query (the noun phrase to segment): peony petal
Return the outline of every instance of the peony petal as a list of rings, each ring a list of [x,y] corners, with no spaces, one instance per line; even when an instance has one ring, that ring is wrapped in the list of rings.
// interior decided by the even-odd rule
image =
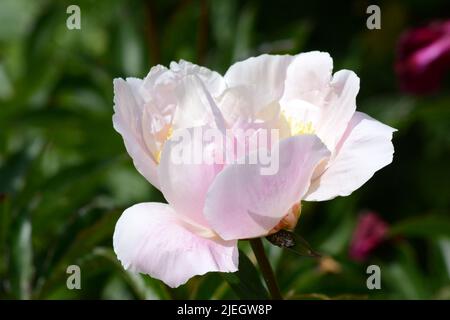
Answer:
[[[280,101],[282,112],[288,116],[295,116],[295,121],[300,124],[307,125],[311,124],[317,134],[330,150],[334,149],[356,109],[356,97],[359,90],[359,79],[354,72],[346,70],[337,71],[331,78],[333,62],[328,53],[315,51],[297,55],[288,68],[283,96]]]
[[[196,75],[204,84],[209,93],[214,97],[219,96],[225,90],[226,86],[225,80],[220,74],[205,67],[199,66],[184,60],[180,60],[178,63],[174,62],[171,63],[170,67],[174,72],[178,72],[184,75]]]
[[[342,135],[346,129],[349,122],[356,110],[356,97],[358,93],[360,83],[359,78],[354,72],[347,70],[340,70],[333,75],[329,93],[326,102],[321,109],[321,115],[316,129],[316,133],[327,146],[330,150],[334,150]]]
[[[265,235],[284,217],[292,206],[300,201],[309,186],[311,176],[315,167],[330,154],[321,141],[315,135],[303,135],[287,138],[279,143],[279,162],[278,171],[273,175],[261,175],[261,164],[249,164],[250,154],[246,160],[246,164],[234,164],[227,167],[216,177],[207,194],[204,213],[211,227],[225,240],[257,237]]]
[[[284,88],[284,82],[287,68],[294,57],[287,55],[269,55],[265,54],[257,57],[252,57],[234,64],[229,68],[224,77],[228,87],[245,86],[252,92],[252,95],[256,101],[252,101],[255,103],[254,109],[255,113],[269,104],[281,98]]]
[[[126,149],[133,160],[135,166],[139,173],[143,175],[154,187],[159,188],[159,182],[156,169],[156,163],[146,145],[142,132],[142,125],[141,121],[143,109],[139,99],[138,88],[141,82],[137,79],[128,79],[125,81],[122,79],[114,79],[114,107],[113,124],[116,131],[122,135]]]
[[[174,95],[174,91],[177,84],[177,75],[172,71],[161,65],[157,65],[152,67],[148,75],[143,80],[139,91],[145,102],[150,102],[158,115],[165,117],[169,123],[170,123],[176,104],[176,98]]]
[[[165,74],[169,74],[168,70],[165,66],[161,65],[154,65],[150,70],[148,74],[144,79],[142,83],[141,91],[141,95],[145,98],[149,98],[150,97],[145,94],[151,93],[154,88],[160,84],[161,84],[165,81],[161,81],[161,77],[165,75]]]
[[[217,102],[218,106],[222,113],[227,124],[230,127],[234,126],[237,122],[242,121],[249,122],[253,120],[255,114],[254,109],[255,105],[253,102],[253,98],[251,95],[251,91],[244,86],[238,86],[226,89],[220,97],[218,97]]]
[[[194,275],[202,275],[210,271],[231,272],[236,271],[238,266],[238,253],[236,241],[227,242],[200,237],[191,231],[184,221],[180,220],[173,210],[169,205],[160,203],[141,203],[128,208],[122,215],[116,225],[113,240],[114,249],[124,268],[134,272],[144,273],[161,280],[171,287],[176,287],[183,284]]]
[[[305,100],[310,103],[319,104],[323,98],[323,89],[327,90],[329,84],[331,79],[331,74],[333,67],[333,61],[329,54],[325,52],[313,51],[312,52],[302,53],[296,56],[295,58],[289,66],[287,70],[284,93],[280,103],[283,104],[295,99]]]
[[[182,214],[199,224],[207,227],[208,223],[203,216],[203,209],[207,190],[219,171],[223,168],[223,164],[218,163],[213,157],[216,151],[221,151],[220,146],[216,140],[212,137],[206,141],[206,132],[215,133],[217,137],[223,138],[221,132],[217,129],[206,127],[201,127],[178,130],[174,132],[172,138],[166,142],[162,154],[160,164],[158,170],[161,183],[161,190],[168,202],[178,214]],[[211,156],[211,162],[204,161],[203,156],[207,151]]]
[[[136,102],[136,107],[137,105],[138,109],[142,110],[143,107],[145,102],[144,99],[141,94],[141,89],[143,84],[143,80],[136,78],[132,77],[128,77],[127,79],[126,77],[126,82],[131,90],[131,91]]]
[[[202,81],[197,75],[189,75],[181,78],[175,93],[178,99],[178,107],[175,113],[173,123],[173,128],[174,130],[206,125],[207,124],[215,123],[217,127],[223,131],[225,130],[225,121],[221,113],[211,95]]]
[[[361,112],[356,112],[352,118],[341,140],[337,146],[334,157],[329,162],[325,171],[315,179],[313,180],[305,200],[312,201],[322,201],[331,199],[337,196],[347,196],[360,187],[373,176],[375,172],[392,162],[394,150],[392,142],[392,134],[396,130],[380,122]]]
[[[226,89],[221,96],[216,99],[218,107],[221,111],[226,122],[229,128],[239,125],[245,122],[251,124],[256,124],[275,122],[279,115],[279,105],[277,101],[266,105],[265,106],[260,104],[260,96],[254,96],[254,92],[247,86],[240,85],[242,86],[237,86]]]
[[[156,100],[158,105],[163,109],[170,105],[176,104],[176,100],[174,95],[174,91],[180,79],[189,75],[196,75],[204,84],[213,97],[219,96],[226,89],[226,84],[224,79],[219,73],[183,60],[180,60],[178,63],[172,62],[169,69],[161,65],[153,66],[144,80],[143,85],[140,93],[148,99]]]
[[[146,121],[145,132],[151,132],[151,134],[146,136],[146,143],[152,147],[155,145],[160,146],[167,138],[170,126],[174,123],[176,129],[180,127],[184,128],[204,124],[213,119],[220,121],[220,113],[212,97],[220,95],[225,88],[225,82],[221,75],[206,68],[182,60],[178,63],[172,62],[169,69],[160,65],[153,67],[142,83],[139,91],[141,95],[146,103],[144,117]]]

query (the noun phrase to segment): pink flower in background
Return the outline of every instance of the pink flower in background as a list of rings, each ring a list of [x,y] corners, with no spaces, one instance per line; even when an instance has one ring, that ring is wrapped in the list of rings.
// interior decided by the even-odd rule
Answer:
[[[126,269],[151,275],[174,287],[181,285],[194,275],[200,275],[210,271],[232,272],[238,269],[237,240],[265,236],[281,228],[293,229],[299,217],[301,199],[319,201],[347,195],[361,186],[378,170],[391,162],[394,150],[391,142],[393,129],[356,110],[356,98],[359,88],[359,78],[350,70],[341,70],[332,75],[333,61],[327,53],[311,52],[292,56],[263,55],[238,62],[231,66],[224,76],[202,67],[183,61],[171,64],[169,69],[162,66],[153,67],[145,79],[114,80],[115,102],[114,127],[122,136],[136,168],[145,178],[162,192],[168,203],[141,203],[128,208],[117,222],[113,241],[115,253]],[[219,148],[214,141],[191,134],[192,139],[180,142],[176,138],[180,132],[193,133],[198,127],[210,129],[220,135],[226,130],[254,129],[256,134],[262,130],[274,129],[280,132],[278,141],[272,141],[269,147],[279,155],[279,170],[273,175],[261,175],[262,164],[236,161],[221,163],[187,163],[174,161],[179,151],[198,145],[214,154]],[[250,158],[256,150],[249,150],[243,158]]]
[[[440,22],[434,22],[426,26],[410,30],[403,34],[399,41],[395,69],[400,83],[401,89],[407,92],[415,94],[424,94],[431,93],[439,89],[443,77],[450,69],[450,20]]]
[[[374,212],[365,212],[360,215],[351,241],[349,253],[350,257],[356,261],[365,261],[371,253],[384,241],[388,229],[388,225],[379,215]]]

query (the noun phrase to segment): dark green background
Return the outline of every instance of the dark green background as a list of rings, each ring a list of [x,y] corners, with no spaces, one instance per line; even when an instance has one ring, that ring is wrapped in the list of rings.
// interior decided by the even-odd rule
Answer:
[[[376,174],[368,183],[348,197],[321,203],[307,203],[304,208],[297,231],[317,250],[332,257],[342,267],[338,274],[325,273],[314,259],[299,257],[272,246],[267,247],[284,295],[291,298],[398,298],[402,299],[431,298],[450,299],[449,130],[450,97],[447,83],[441,91],[431,96],[416,97],[400,93],[393,69],[396,42],[401,32],[409,27],[450,15],[450,8],[447,0],[381,1],[382,30],[367,30],[366,25],[368,1],[243,1],[223,0],[201,1],[52,1],[0,0],[0,200],[0,298],[207,298],[264,297],[257,278],[239,274],[231,278],[215,274],[195,278],[179,289],[169,290],[157,280],[124,272],[112,251],[112,234],[116,221],[124,209],[137,202],[163,201],[163,197],[138,174],[125,150],[122,139],[112,128],[113,77],[144,77],[153,65],[182,58],[224,72],[233,61],[264,53],[295,53],[312,50],[328,51],[334,59],[335,69],[353,69],[361,77],[361,88],[358,100],[358,109],[396,128],[394,162]],[[348,256],[348,247],[358,214],[363,210],[374,210],[391,225],[389,239],[364,263],[352,262]],[[382,273],[382,290],[369,291],[366,287],[366,266],[378,263]],[[80,265],[82,272],[82,290],[67,290],[66,285],[66,267],[72,264]],[[69,31],[66,27],[66,6],[77,3],[81,9],[81,30]],[[244,260],[242,271],[247,273],[252,264]],[[248,253],[248,244],[243,243],[241,249]],[[253,279],[248,285],[238,278]]]

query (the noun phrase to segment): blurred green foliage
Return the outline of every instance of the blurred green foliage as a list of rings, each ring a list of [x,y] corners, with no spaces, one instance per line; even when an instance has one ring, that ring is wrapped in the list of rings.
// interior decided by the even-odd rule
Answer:
[[[268,295],[250,270],[252,263],[243,256],[240,264],[249,266],[234,275],[211,274],[195,278],[176,290],[169,290],[160,282],[145,276],[124,272],[112,250],[112,235],[115,223],[123,210],[134,203],[165,200],[135,171],[119,136],[112,128],[112,79],[116,77],[144,77],[152,65],[183,58],[222,72],[234,61],[263,53],[294,53],[311,50],[329,51],[334,59],[336,69],[345,68],[355,70],[361,78],[361,91],[358,97],[359,109],[398,129],[394,141],[396,151],[393,164],[377,173],[370,182],[350,196],[322,203],[306,203],[297,231],[317,250],[332,258],[339,267],[332,272],[315,259],[300,257],[266,243],[284,295],[290,298],[397,298],[406,299],[427,298],[450,299],[450,216],[449,212],[450,94],[445,90],[433,96],[419,98],[405,95],[398,91],[393,70],[395,44],[401,32],[409,26],[444,17],[450,10],[447,0],[418,1],[381,1],[382,29],[372,31],[365,28],[367,1],[328,2],[308,1],[248,1],[226,0],[143,1],[131,0],[92,1],[0,0],[0,298],[16,299],[103,298],[107,299],[218,298],[263,298]],[[352,262],[348,256],[348,246],[358,214],[363,209],[375,210],[392,226],[389,240],[365,263]],[[370,291],[366,288],[366,266],[377,263],[382,269],[382,289]],[[73,264],[81,265],[83,290],[68,290],[66,286],[66,267]],[[81,7],[81,30],[66,29],[66,6],[75,3]],[[248,244],[242,243],[241,249],[248,253]]]

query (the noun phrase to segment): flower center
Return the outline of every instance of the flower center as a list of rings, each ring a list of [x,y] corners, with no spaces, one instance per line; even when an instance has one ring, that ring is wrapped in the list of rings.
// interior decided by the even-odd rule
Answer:
[[[306,122],[302,120],[298,117],[294,115],[288,114],[288,113],[284,111],[280,112],[286,121],[289,127],[291,136],[306,134],[314,134],[315,130],[311,121]]]
[[[155,157],[156,163],[159,164],[160,162],[162,150],[164,146],[165,142],[171,138],[173,133],[173,128],[171,125],[168,130],[167,134],[164,141],[162,142],[161,146],[157,152],[156,151]]]

